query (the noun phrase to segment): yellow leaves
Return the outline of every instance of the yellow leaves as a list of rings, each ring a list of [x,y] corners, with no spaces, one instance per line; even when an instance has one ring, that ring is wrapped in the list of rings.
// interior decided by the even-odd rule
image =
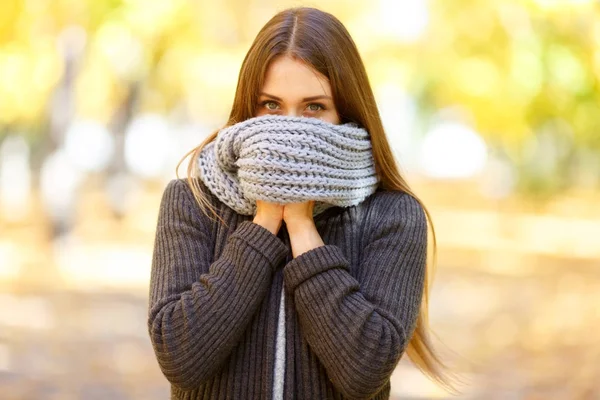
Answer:
[[[108,122],[113,109],[117,104],[116,83],[114,78],[107,67],[106,63],[100,62],[96,57],[92,56],[88,61],[77,78],[76,85],[76,97],[77,113],[83,117],[101,121]]]
[[[473,97],[488,98],[499,92],[500,87],[502,83],[502,77],[497,66],[488,59],[477,57],[472,57],[460,60],[454,65],[452,73],[453,80],[451,81],[457,90],[465,93]]]
[[[549,80],[559,86],[561,90],[575,94],[586,90],[590,87],[590,83],[587,78],[587,72],[582,63],[581,58],[576,55],[573,50],[563,45],[557,45],[551,44],[547,53],[549,75]]]
[[[14,43],[0,50],[0,111],[0,122],[5,124],[17,122],[25,123],[32,122],[41,117],[48,96],[53,86],[59,80],[62,70],[61,60],[57,57],[51,42],[45,41],[40,41],[31,47]]]

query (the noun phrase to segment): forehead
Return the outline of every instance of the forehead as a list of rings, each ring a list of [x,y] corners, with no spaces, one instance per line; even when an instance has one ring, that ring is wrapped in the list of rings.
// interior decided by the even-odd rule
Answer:
[[[290,57],[279,57],[271,62],[267,70],[263,87],[262,92],[279,97],[285,100],[294,100],[312,96],[323,95],[331,96],[331,87],[328,79],[310,66],[302,62]]]

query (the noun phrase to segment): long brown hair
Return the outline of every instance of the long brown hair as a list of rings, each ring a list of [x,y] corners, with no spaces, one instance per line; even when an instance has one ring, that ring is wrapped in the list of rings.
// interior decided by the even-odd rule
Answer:
[[[433,348],[429,335],[428,315],[429,293],[435,269],[437,248],[435,232],[430,215],[423,203],[412,191],[400,172],[385,134],[377,106],[364,65],[355,44],[343,24],[333,15],[313,8],[297,7],[279,12],[261,29],[250,48],[242,64],[231,113],[225,127],[254,117],[258,98],[268,66],[276,57],[289,56],[304,62],[326,77],[330,82],[334,101],[342,123],[356,122],[370,133],[374,162],[383,190],[395,190],[407,193],[419,201],[426,213],[433,237],[432,257],[428,257],[428,264],[421,307],[415,331],[408,345],[406,352],[414,364],[430,378],[449,391],[456,392],[450,372]],[[188,152],[178,164],[176,171],[188,155],[192,154],[187,170],[188,180],[200,208],[209,208],[224,223],[207,200],[203,198],[201,189],[197,180],[197,159],[204,146],[216,138],[218,131],[210,135],[197,147]]]

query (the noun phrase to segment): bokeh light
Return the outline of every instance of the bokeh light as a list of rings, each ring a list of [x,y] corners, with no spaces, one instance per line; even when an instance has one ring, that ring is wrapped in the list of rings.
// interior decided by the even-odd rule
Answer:
[[[477,133],[465,125],[453,122],[442,122],[436,126],[427,134],[423,140],[421,151],[421,164],[425,174],[434,178],[450,179],[459,178],[472,178],[481,172],[485,165],[487,157],[487,149],[485,143]]]

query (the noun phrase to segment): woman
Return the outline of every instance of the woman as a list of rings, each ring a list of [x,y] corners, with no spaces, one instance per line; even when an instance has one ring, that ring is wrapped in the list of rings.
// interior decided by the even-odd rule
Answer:
[[[259,32],[242,65],[232,110],[226,126],[193,150],[187,179],[172,180],[164,191],[160,209],[152,265],[148,329],[160,368],[171,384],[171,399],[389,399],[391,375],[405,351],[424,372],[447,388],[451,387],[427,337],[427,212],[401,177],[386,138],[364,67],[352,38],[339,20],[327,13],[311,8],[293,8],[278,13]],[[364,131],[370,135],[369,152],[373,165],[368,195],[342,194],[344,188],[331,191],[330,197],[296,202],[271,200],[264,190],[286,185],[285,179],[269,185],[279,172],[274,169],[248,202],[253,183],[249,171],[243,196],[239,188],[222,192],[222,182],[241,182],[242,164],[268,162],[271,156],[242,158],[256,132],[274,140],[283,138],[277,130],[249,129],[266,122],[285,129],[296,123],[330,135]],[[216,152],[220,162],[229,157],[234,169],[221,172],[219,183],[211,173],[217,162],[209,159],[228,139],[231,147]],[[233,134],[247,133],[243,147],[237,146]],[[296,143],[288,147],[288,152],[304,148]],[[276,154],[264,146],[261,154]],[[219,221],[209,217],[209,208]],[[276,144],[284,149],[284,139]]]

